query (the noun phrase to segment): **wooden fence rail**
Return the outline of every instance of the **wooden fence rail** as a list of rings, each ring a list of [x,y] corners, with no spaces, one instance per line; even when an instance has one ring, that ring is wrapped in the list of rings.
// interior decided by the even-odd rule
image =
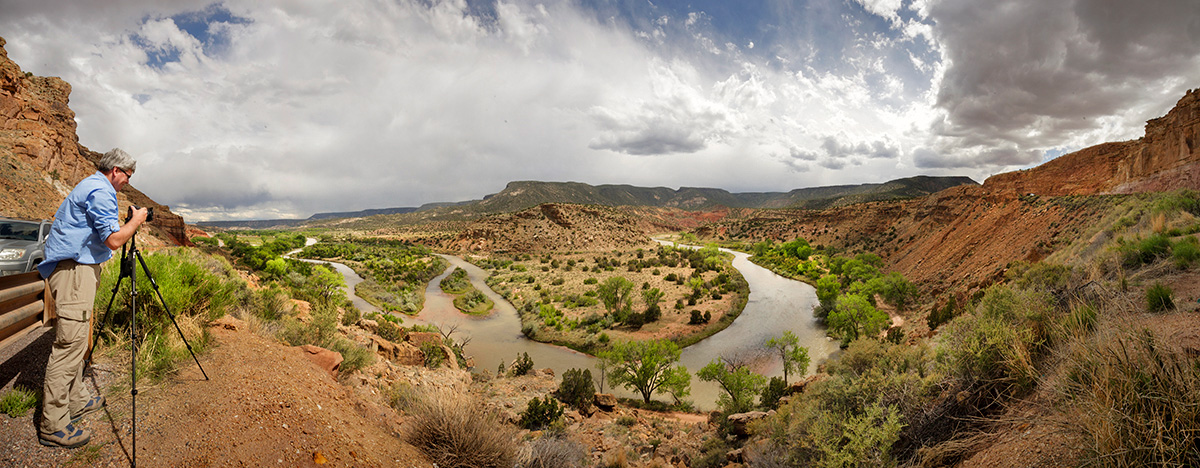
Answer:
[[[53,317],[53,298],[46,293],[46,284],[37,271],[27,273],[0,277],[0,349],[6,347],[33,329],[46,323]]]

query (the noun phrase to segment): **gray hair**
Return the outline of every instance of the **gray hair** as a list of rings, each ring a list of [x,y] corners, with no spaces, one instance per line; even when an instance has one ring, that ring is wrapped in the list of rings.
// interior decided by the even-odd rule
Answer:
[[[135,172],[137,163],[128,153],[118,148],[114,148],[102,156],[97,166],[101,172],[109,172],[114,168],[118,168],[130,172]]]

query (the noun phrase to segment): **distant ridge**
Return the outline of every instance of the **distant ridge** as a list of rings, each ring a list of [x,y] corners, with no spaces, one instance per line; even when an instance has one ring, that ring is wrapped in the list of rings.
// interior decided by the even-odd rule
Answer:
[[[649,188],[626,185],[602,185],[596,186],[575,182],[513,181],[502,192],[486,197],[476,205],[461,207],[475,212],[492,213],[517,211],[544,203],[568,203],[616,206],[646,206],[700,210],[722,207],[735,208],[787,208],[820,209],[865,202],[912,198],[938,192],[947,188],[963,185],[979,185],[969,177],[945,177],[917,176],[876,184],[846,185],[798,189],[787,192],[762,192],[732,193],[722,189],[685,187],[675,190],[664,187]]]
[[[305,219],[233,221],[209,221],[196,223],[201,226],[263,229],[301,226],[314,221],[429,212],[436,215],[465,218],[488,214],[514,212],[547,203],[560,203],[613,206],[642,206],[691,210],[707,210],[721,207],[734,208],[768,208],[822,209],[866,202],[914,198],[938,192],[950,187],[979,184],[968,177],[949,177],[917,176],[875,184],[829,186],[798,189],[787,192],[760,192],[732,193],[722,189],[690,187],[675,189],[664,187],[640,187],[629,185],[592,185],[576,182],[512,181],[501,191],[478,200],[453,203],[430,203],[417,208],[412,207],[377,209],[349,212],[319,213]]]

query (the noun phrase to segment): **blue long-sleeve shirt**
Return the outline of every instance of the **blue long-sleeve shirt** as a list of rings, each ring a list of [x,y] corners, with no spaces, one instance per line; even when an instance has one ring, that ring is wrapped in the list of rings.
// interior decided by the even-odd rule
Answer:
[[[104,244],[106,238],[120,230],[116,192],[112,184],[101,172],[97,172],[78,183],[59,207],[46,242],[45,259],[37,268],[43,278],[49,278],[59,261],[70,259],[82,264],[97,264],[105,262],[113,256],[113,251]]]

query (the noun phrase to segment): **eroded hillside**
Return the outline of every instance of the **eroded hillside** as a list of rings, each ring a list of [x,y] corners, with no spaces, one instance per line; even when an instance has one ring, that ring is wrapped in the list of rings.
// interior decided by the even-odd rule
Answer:
[[[59,203],[75,184],[93,173],[100,155],[79,144],[76,132],[75,113],[68,107],[71,85],[56,77],[40,77],[21,70],[20,66],[9,59],[4,48],[5,40],[0,37],[0,216],[30,219],[48,219],[54,215]],[[168,242],[187,244],[184,220],[130,185],[117,194],[121,210],[130,204],[154,207],[156,216],[150,224]]]

